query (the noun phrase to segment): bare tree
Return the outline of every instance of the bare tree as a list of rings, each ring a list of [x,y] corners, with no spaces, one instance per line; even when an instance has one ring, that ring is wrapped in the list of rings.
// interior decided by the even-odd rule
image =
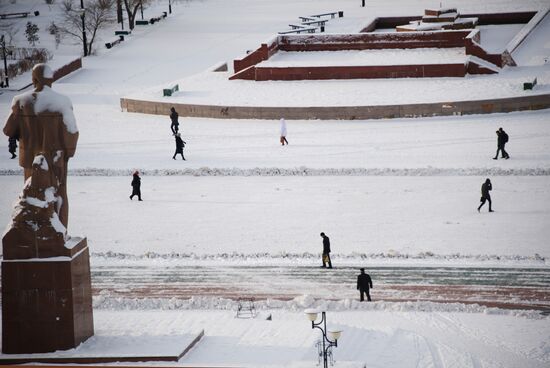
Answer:
[[[19,30],[15,25],[15,23],[11,22],[3,22],[1,23],[0,24],[0,31],[5,37],[6,45],[13,46],[15,46],[15,37],[19,31]]]
[[[123,0],[124,6],[125,7],[128,19],[129,28],[133,31],[135,24],[135,17],[139,8],[141,7],[143,8],[150,4],[152,0]]]
[[[84,38],[83,33],[86,32],[86,42],[87,54],[93,53],[93,44],[98,31],[104,28],[115,20],[114,7],[115,0],[86,0],[84,19],[84,30],[83,27],[83,15],[79,3],[72,0],[63,0],[61,5],[63,17],[63,23],[60,29],[62,33],[80,41],[82,43]]]

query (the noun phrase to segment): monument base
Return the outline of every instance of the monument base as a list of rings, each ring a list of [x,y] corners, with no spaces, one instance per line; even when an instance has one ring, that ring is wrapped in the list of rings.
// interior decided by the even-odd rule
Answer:
[[[60,257],[3,260],[1,273],[2,279],[2,353],[7,354],[40,353],[74,348],[94,334],[93,321],[89,253],[86,238],[82,238],[74,248],[79,250],[69,257],[64,256]]]

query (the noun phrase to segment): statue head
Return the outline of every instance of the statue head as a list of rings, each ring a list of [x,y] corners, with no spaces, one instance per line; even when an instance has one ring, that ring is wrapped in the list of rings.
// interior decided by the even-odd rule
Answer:
[[[38,92],[42,91],[44,86],[52,87],[53,79],[53,73],[50,67],[43,63],[39,63],[41,64],[37,64],[33,67],[32,74],[32,81],[36,91]]]

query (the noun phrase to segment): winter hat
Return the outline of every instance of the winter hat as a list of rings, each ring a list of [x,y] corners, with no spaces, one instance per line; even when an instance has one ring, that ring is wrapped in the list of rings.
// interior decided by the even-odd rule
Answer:
[[[139,175],[139,172],[137,170],[132,174],[135,175]]]

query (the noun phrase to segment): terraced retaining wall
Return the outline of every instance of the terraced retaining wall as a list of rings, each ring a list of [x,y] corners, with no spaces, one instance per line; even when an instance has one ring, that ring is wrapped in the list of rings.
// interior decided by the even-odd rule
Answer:
[[[121,98],[121,108],[129,112],[134,112],[161,115],[168,115],[170,107],[174,106],[181,116],[227,119],[262,119],[277,120],[283,116],[287,119],[294,120],[308,120],[312,119],[331,120],[342,120],[422,117],[497,113],[530,110],[550,109],[550,94],[542,94],[507,98],[472,101],[443,102],[378,106],[350,106],[286,107],[234,106],[199,105],[179,103],[172,101],[163,102],[157,101],[144,101],[133,99]]]

